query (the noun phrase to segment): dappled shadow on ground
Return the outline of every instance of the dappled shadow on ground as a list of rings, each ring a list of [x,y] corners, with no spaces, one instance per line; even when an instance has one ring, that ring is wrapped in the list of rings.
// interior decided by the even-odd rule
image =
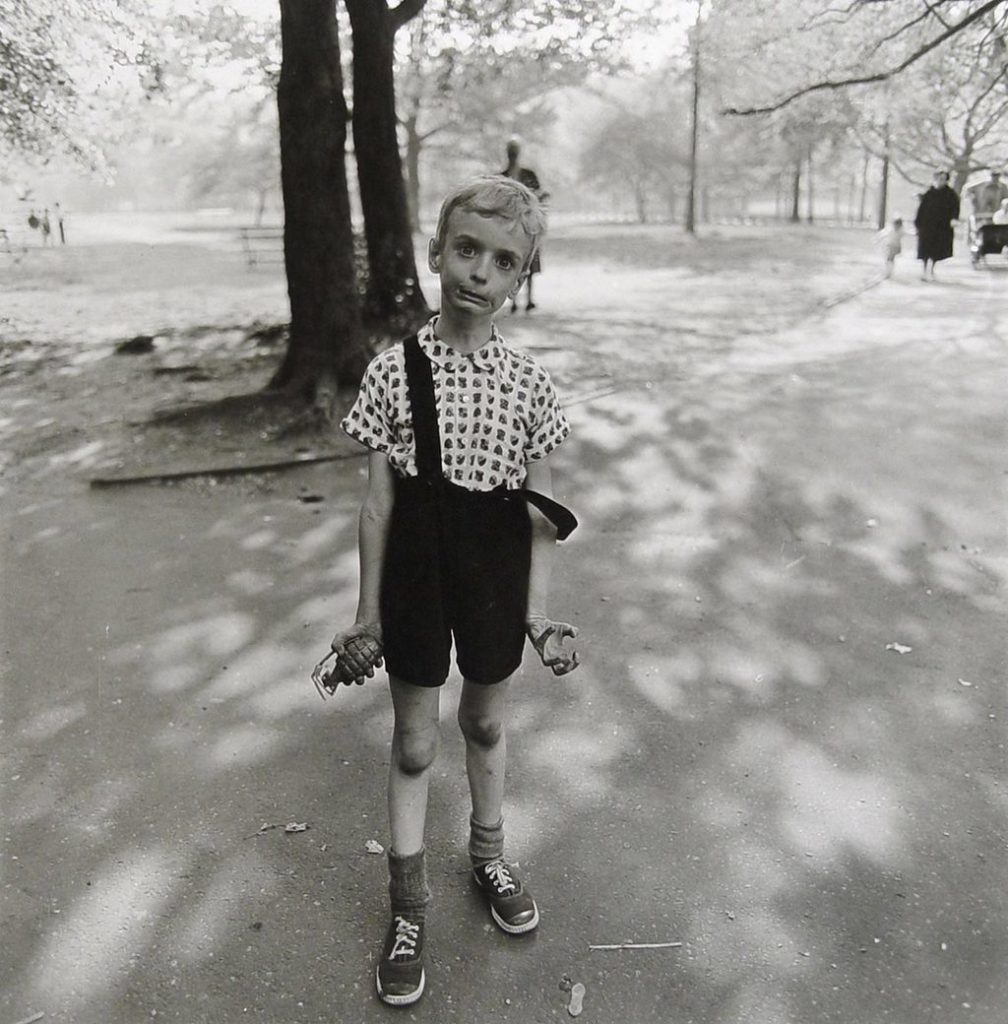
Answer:
[[[766,368],[696,377],[669,355],[651,381],[574,405],[575,433],[559,459],[557,491],[579,511],[583,526],[559,552],[554,607],[583,626],[584,667],[560,683],[527,666],[514,687],[508,815],[511,849],[540,898],[545,920],[537,936],[515,942],[490,930],[464,879],[465,791],[461,745],[451,717],[458,680],[444,694],[444,748],[436,772],[429,827],[432,887],[430,990],[415,1020],[546,1020],[564,1015],[563,974],[586,983],[589,1019],[734,1024],[992,1020],[1005,998],[1003,708],[1004,541],[993,475],[1004,450],[997,344],[950,337]],[[384,922],[384,863],[364,845],[385,838],[384,787],[390,714],[378,681],[321,704],[306,677],[333,629],[354,612],[360,462],[259,481],[41,499],[11,519],[5,561],[24,595],[5,620],[6,921],[18,940],[3,963],[2,1010],[12,1020],[42,1009],[52,1021],[216,1020],[379,1020],[391,1015],[372,996],[373,953]],[[682,941],[674,949],[590,951],[590,943]]]

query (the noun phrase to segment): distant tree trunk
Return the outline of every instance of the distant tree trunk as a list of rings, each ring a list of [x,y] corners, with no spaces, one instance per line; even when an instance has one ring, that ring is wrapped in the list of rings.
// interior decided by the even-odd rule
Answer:
[[[402,166],[398,143],[393,68],[395,30],[422,10],[425,0],[404,0],[391,12],[386,0],[345,0],[353,35],[353,135],[369,265],[364,310],[365,321],[381,323],[401,332],[414,326],[430,312],[419,285]]]
[[[422,141],[418,131],[418,121],[416,113],[412,113],[404,120],[404,129],[406,141],[406,177],[408,214],[411,231],[417,234],[420,230],[419,212],[420,208],[420,182],[419,167]]]
[[[790,221],[794,223],[800,222],[800,200],[801,178],[801,158],[795,159],[792,181],[792,199]]]
[[[640,224],[646,224],[648,219],[647,196],[646,188],[643,183],[637,182],[634,187],[634,194],[637,219]]]
[[[814,220],[814,176],[813,147],[810,145],[807,155],[807,165],[806,206],[806,220],[810,225]]]
[[[858,223],[863,224],[866,218],[867,195],[868,189],[868,174],[870,159],[870,154],[865,151],[862,164],[861,184],[860,193],[858,219]]]
[[[360,319],[353,258],[353,241],[345,166],[347,110],[345,106],[334,0],[280,0],[283,57],[277,95],[280,133],[281,180],[284,209],[284,249],[291,313],[290,341],[283,361],[270,386],[290,390],[324,406],[336,386],[358,382],[369,357],[360,340]]]
[[[888,220],[888,194],[890,163],[888,152],[886,152],[882,159],[878,201],[877,220],[877,227],[881,230],[885,228]]]
[[[268,186],[257,190],[257,197],[256,210],[253,224],[257,227],[261,226],[264,217],[269,190]]]
[[[696,19],[694,25],[691,51],[692,55],[692,70],[691,133],[690,138],[689,179],[684,228],[687,233],[695,234],[696,218],[696,194],[698,174],[698,167],[700,76],[700,25],[702,6],[702,0],[697,0]]]

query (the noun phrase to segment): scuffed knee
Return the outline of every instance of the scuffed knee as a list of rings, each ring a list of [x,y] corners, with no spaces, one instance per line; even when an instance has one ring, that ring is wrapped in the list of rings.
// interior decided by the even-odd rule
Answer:
[[[422,774],[432,766],[436,758],[438,746],[438,735],[435,729],[418,732],[396,733],[394,739],[394,752],[397,766],[404,774],[413,776]]]
[[[482,748],[492,748],[500,742],[504,732],[503,722],[499,719],[483,715],[468,713],[460,709],[458,716],[459,725],[466,740]]]

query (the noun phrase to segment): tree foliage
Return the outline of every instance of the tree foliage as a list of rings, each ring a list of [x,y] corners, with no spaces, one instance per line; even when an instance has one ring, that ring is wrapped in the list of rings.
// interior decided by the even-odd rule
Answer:
[[[414,207],[419,200],[420,161],[424,149],[436,150],[439,167],[457,175],[465,166],[503,167],[503,142],[514,134],[530,140],[542,137],[553,120],[552,97],[559,90],[581,85],[593,74],[612,75],[627,66],[623,47],[628,37],[652,19],[646,7],[595,0],[500,0],[490,7],[470,0],[428,0],[422,19],[418,19],[398,50],[397,81],[400,121],[403,126]]]
[[[27,156],[43,162],[59,154],[68,154],[84,165],[96,168],[103,166],[105,146],[123,133],[124,121],[114,115],[121,110],[126,93],[135,95],[138,88],[149,93],[158,86],[155,60],[141,30],[142,21],[132,3],[112,0],[0,0],[0,153]]]

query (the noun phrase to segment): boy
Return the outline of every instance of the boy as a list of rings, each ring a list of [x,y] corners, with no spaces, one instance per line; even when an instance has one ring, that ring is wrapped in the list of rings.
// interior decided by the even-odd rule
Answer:
[[[457,718],[466,743],[466,765],[472,803],[469,849],[474,878],[496,924],[511,935],[532,931],[540,921],[537,904],[503,856],[504,716],[508,680],[520,664],[526,634],[545,665],[559,676],[577,668],[577,654],[562,644],[578,630],[547,618],[546,603],[553,545],[577,525],[571,514],[553,501],[548,455],[570,432],[548,375],[529,358],[505,346],[492,317],[524,282],[546,223],[540,204],[528,188],[502,176],[486,176],[454,189],[443,203],[427,261],[441,282],[441,310],[416,336],[379,354],[368,367],[356,402],[342,423],[344,431],[369,448],[369,483],[359,519],[360,589],[355,625],[332,640],[336,679],[362,684],[384,657],[394,710],[388,793],[391,841],[389,851],[391,919],[376,971],[377,994],[389,1005],[409,1005],[421,997],[425,983],[423,948],[427,902],[424,832],[430,773],[437,747],[440,687],[447,677],[452,639],[463,683]],[[320,681],[330,692],[336,687],[329,676]]]

